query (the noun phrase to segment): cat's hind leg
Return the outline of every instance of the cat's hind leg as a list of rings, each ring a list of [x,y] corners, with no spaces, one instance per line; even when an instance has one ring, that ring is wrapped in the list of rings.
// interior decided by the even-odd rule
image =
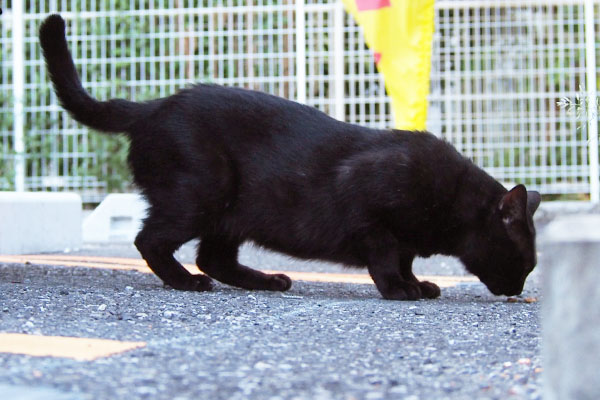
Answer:
[[[292,282],[290,278],[283,274],[268,274],[255,270],[243,265],[239,264],[237,260],[239,243],[221,236],[206,236],[201,239],[199,247],[196,263],[199,269],[211,277],[221,282],[229,285],[251,290],[287,291],[291,286]]]
[[[172,219],[150,213],[150,216],[145,220],[143,228],[136,237],[135,244],[140,253],[154,273],[167,285],[179,290],[200,291],[207,291],[212,289],[212,281],[208,276],[200,274],[191,274],[174,258],[173,253],[184,243],[194,238],[195,232],[175,223],[178,219]]]

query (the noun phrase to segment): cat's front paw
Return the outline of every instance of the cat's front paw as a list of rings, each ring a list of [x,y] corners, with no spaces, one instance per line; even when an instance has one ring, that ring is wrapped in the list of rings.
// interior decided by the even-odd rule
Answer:
[[[421,290],[419,286],[411,282],[402,281],[391,287],[386,288],[384,291],[380,291],[384,299],[389,300],[417,300],[422,297]]]
[[[438,297],[441,295],[441,291],[438,285],[428,281],[422,281],[418,283],[421,291],[422,297],[422,298],[433,299]]]
[[[198,291],[211,291],[213,287],[213,283],[211,278],[206,275],[202,274],[193,274],[192,279],[195,283],[195,288],[191,290]]]
[[[279,291],[286,291],[290,289],[292,285],[292,281],[287,275],[281,274],[273,274],[269,276],[269,285],[268,290]]]

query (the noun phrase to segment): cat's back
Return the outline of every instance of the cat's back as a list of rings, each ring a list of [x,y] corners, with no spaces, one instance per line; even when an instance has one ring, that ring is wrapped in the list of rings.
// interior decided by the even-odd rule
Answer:
[[[187,133],[193,141],[200,145],[210,143],[217,143],[227,149],[232,156],[240,160],[251,154],[272,158],[296,158],[299,153],[307,154],[318,148],[333,146],[346,146],[365,139],[365,128],[338,121],[312,106],[305,105],[273,95],[258,91],[210,84],[199,84],[180,92],[169,100],[172,110],[171,115],[181,115],[190,129]]]
[[[255,90],[211,84],[198,84],[177,94],[173,98],[186,112],[195,117],[198,123],[205,122],[207,118],[227,125],[234,124],[257,124],[261,126],[266,124],[275,125],[279,124],[283,125],[287,123],[288,126],[296,121],[302,121],[318,119],[321,123],[334,123],[335,120],[315,108],[273,95]]]

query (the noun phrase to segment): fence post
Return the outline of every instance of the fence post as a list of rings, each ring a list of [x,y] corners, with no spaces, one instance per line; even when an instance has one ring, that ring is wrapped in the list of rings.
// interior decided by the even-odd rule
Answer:
[[[333,68],[334,84],[333,93],[334,105],[333,110],[335,118],[341,121],[345,121],[345,95],[344,85],[345,81],[344,66],[344,7],[342,1],[340,0],[334,2],[333,27]]]
[[[305,9],[305,0],[296,0],[295,5],[296,44],[296,84],[297,90],[296,97],[296,101],[305,105],[307,99],[306,98],[306,35],[305,24],[306,20]]]
[[[25,160],[24,131],[24,83],[25,79],[24,62],[24,13],[23,0],[14,0],[12,6],[12,18],[13,30],[12,34],[13,54],[13,95],[14,103],[13,107],[14,121],[13,127],[15,159],[15,191],[20,192],[25,191]]]
[[[596,108],[597,88],[596,76],[595,31],[594,6],[594,0],[586,0],[584,9],[585,13],[585,33],[586,55],[586,75],[587,97],[587,105]],[[598,118],[597,114],[598,110],[593,110],[594,115],[593,119],[588,116],[588,133],[590,188],[590,198],[592,203],[598,203],[600,200],[600,180],[598,150]]]

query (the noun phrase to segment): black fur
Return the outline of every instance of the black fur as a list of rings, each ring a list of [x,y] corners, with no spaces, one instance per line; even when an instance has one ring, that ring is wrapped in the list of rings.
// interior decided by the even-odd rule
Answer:
[[[135,180],[150,204],[149,214],[135,244],[150,267],[166,284],[181,290],[210,290],[211,277],[225,283],[249,289],[286,290],[292,285],[288,276],[264,274],[237,263],[238,246],[246,241],[302,258],[328,260],[358,267],[366,266],[382,296],[388,299],[436,298],[441,292],[435,284],[417,281],[410,268],[414,257],[441,253],[459,257],[469,271],[477,275],[494,294],[520,294],[526,277],[535,265],[535,232],[531,218],[541,199],[537,192],[527,192],[521,184],[509,192],[447,143],[426,132],[372,130],[334,120],[316,109],[256,91],[210,85],[198,85],[166,98],[139,104],[119,99],[101,102],[91,98],[81,86],[64,37],[65,23],[59,15],[50,16],[43,24],[39,36],[50,74],[62,106],[79,122],[102,131],[124,133],[132,140],[129,160]],[[206,275],[190,275],[173,257],[173,252],[185,242],[200,237],[197,265]]]

